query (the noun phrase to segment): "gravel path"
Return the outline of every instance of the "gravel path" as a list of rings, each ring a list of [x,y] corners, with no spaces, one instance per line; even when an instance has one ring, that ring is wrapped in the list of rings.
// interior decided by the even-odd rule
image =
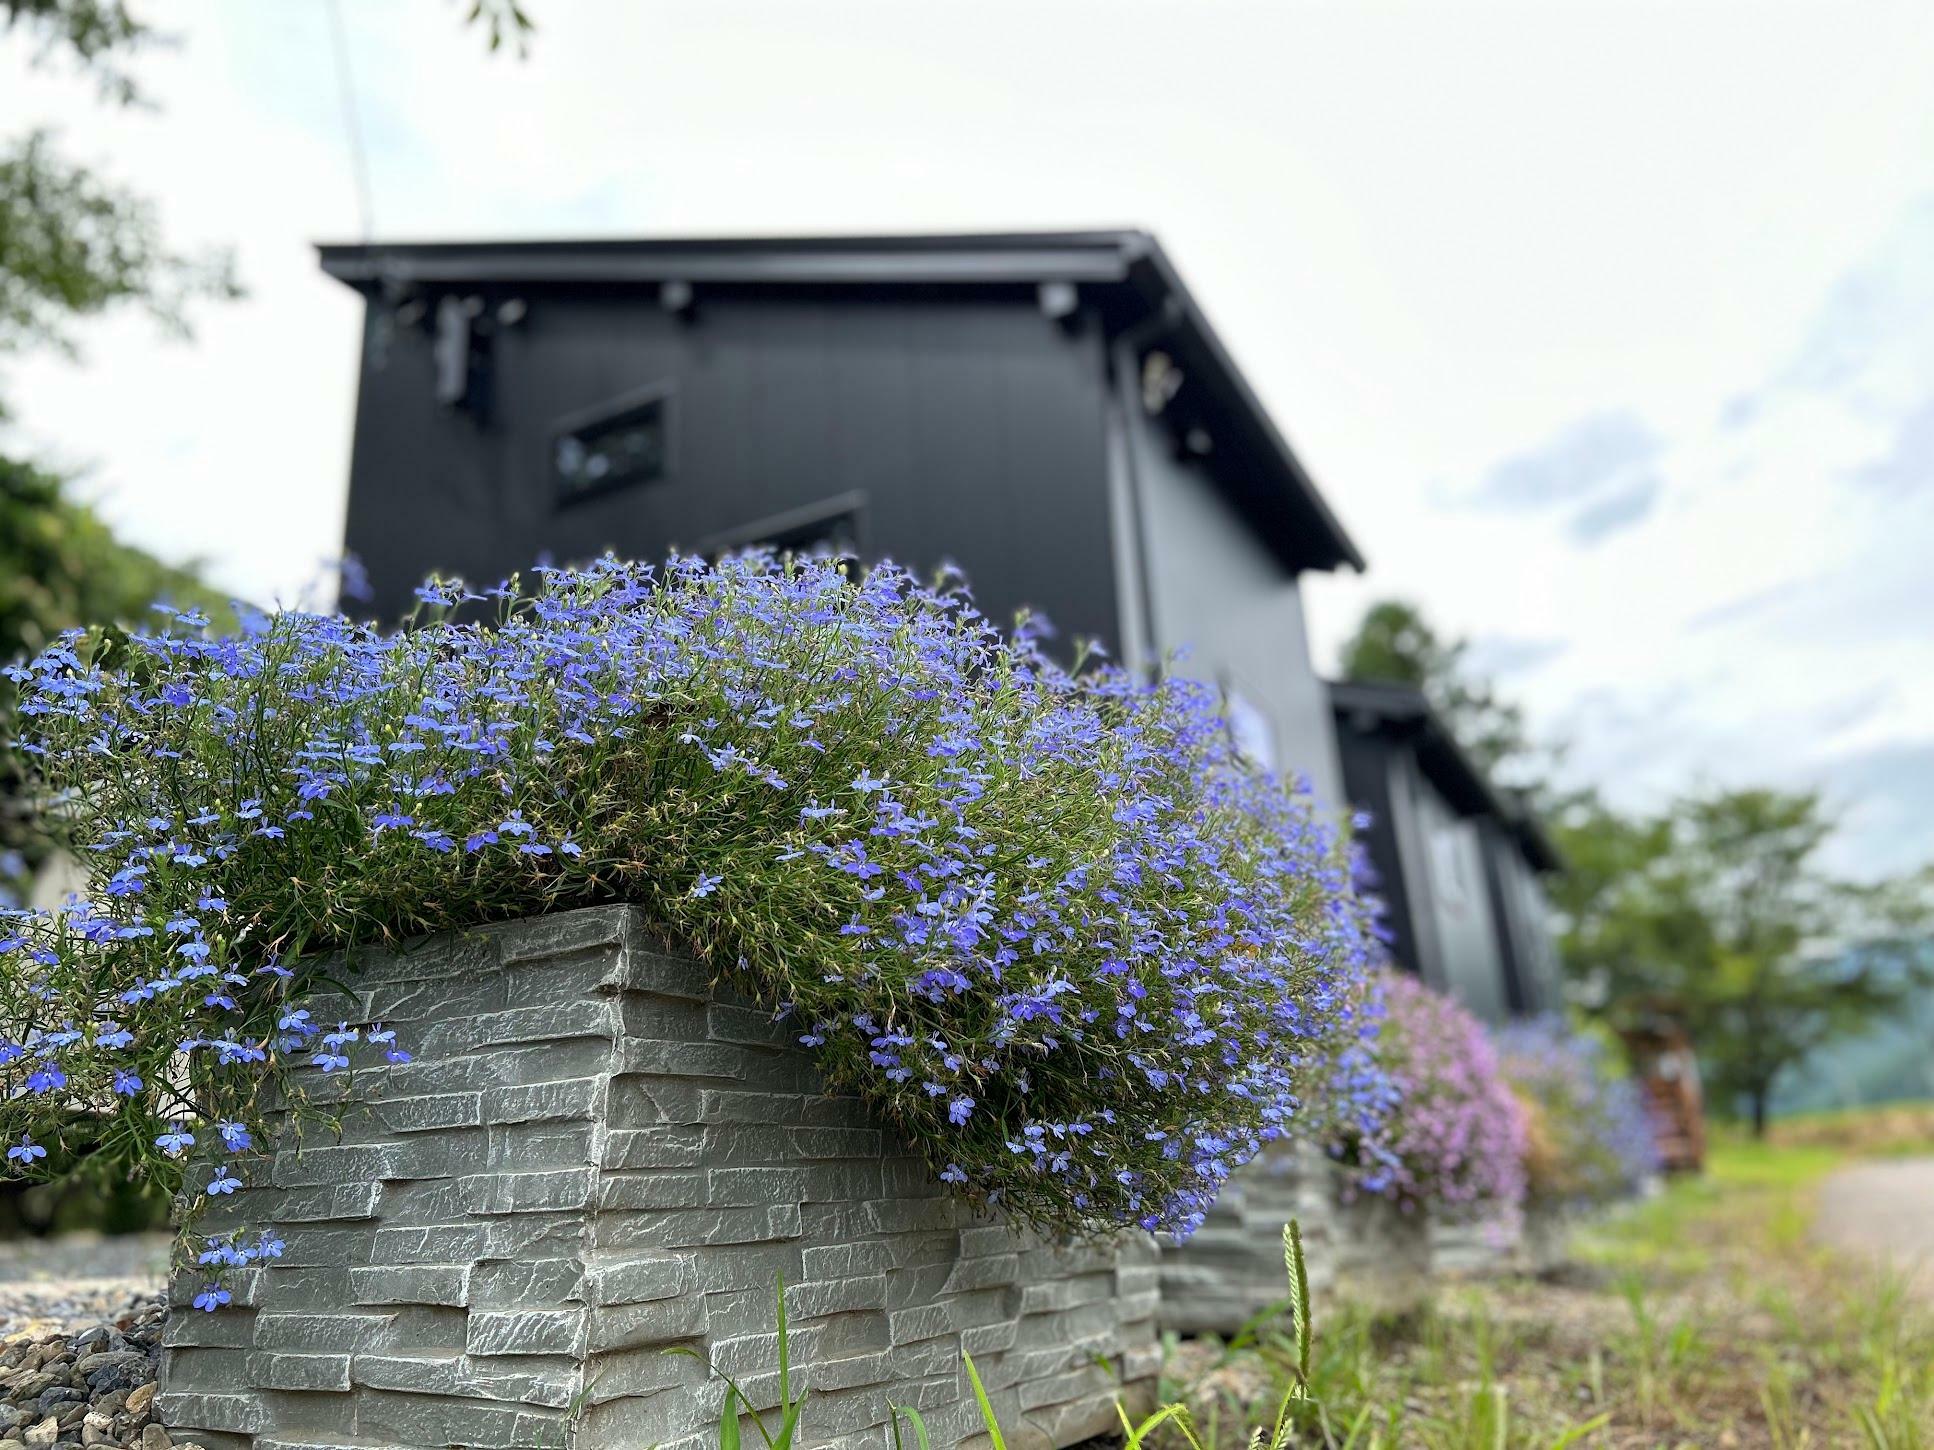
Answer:
[[[197,1450],[178,1442],[153,1417],[153,1399],[165,1317],[160,1293],[171,1244],[166,1235],[116,1236],[75,1235],[50,1239],[0,1241],[0,1450],[109,1450]]]
[[[165,1235],[96,1236],[75,1235],[44,1239],[0,1240],[0,1340],[24,1333],[75,1332],[90,1325],[113,1320],[133,1298],[159,1292],[171,1244]]]
[[[1900,1273],[1916,1294],[1934,1301],[1934,1157],[1871,1161],[1837,1171],[1822,1185],[1815,1235],[1835,1247],[1885,1262]]]

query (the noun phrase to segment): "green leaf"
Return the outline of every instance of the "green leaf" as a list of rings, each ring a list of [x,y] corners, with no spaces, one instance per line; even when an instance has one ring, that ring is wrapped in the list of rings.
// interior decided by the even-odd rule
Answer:
[[[1180,1403],[1172,1403],[1162,1407],[1143,1420],[1141,1424],[1130,1430],[1125,1442],[1124,1450],[1138,1450],[1148,1436],[1165,1422],[1174,1419],[1192,1445],[1199,1443],[1188,1425],[1186,1407]]]
[[[895,1450],[904,1450],[901,1439],[899,1417],[904,1414],[913,1425],[919,1450],[931,1450],[930,1436],[923,1418],[916,1408],[905,1406],[890,1406]]]
[[[789,1343],[783,1272],[777,1276],[777,1300],[778,1368],[782,1407],[791,1407]]]
[[[1610,1412],[1604,1412],[1590,1420],[1568,1429],[1552,1442],[1548,1450],[1565,1450],[1608,1424],[1611,1419]]]
[[[994,1450],[1007,1450],[1006,1443],[992,1406],[971,1356],[963,1352],[963,1358],[975,1397]]]
[[[797,1400],[790,1403],[786,1408],[779,1434],[769,1442],[775,1450],[790,1450],[791,1444],[802,1416],[802,1411],[810,1391],[802,1390]]]

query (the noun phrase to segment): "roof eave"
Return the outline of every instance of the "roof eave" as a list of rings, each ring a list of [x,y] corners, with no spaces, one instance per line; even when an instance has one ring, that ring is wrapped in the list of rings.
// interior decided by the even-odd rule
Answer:
[[[641,242],[518,242],[318,245],[322,271],[360,290],[383,284],[460,285],[472,284],[547,285],[665,282],[827,284],[1028,284],[1053,280],[1105,284],[1125,281],[1128,261],[1121,234],[1069,233],[1035,237],[913,238],[690,239]]]
[[[366,294],[418,286],[655,284],[665,282],[796,285],[1029,285],[1052,281],[1124,288],[1148,314],[1165,316],[1185,369],[1202,378],[1243,436],[1244,452],[1282,480],[1277,488],[1229,477],[1218,480],[1291,572],[1366,567],[1366,561],[1269,415],[1155,238],[1144,230],[1122,230],[968,236],[824,237],[319,245],[322,271]]]
[[[1448,729],[1421,691],[1405,686],[1340,681],[1329,684],[1333,709],[1339,716],[1372,715],[1388,733],[1413,743],[1421,767],[1447,801],[1464,817],[1489,816],[1508,826],[1516,823],[1518,816]]]
[[[1143,233],[1137,280],[1151,308],[1170,306],[1179,330],[1201,350],[1210,365],[1209,375],[1219,383],[1231,410],[1250,425],[1260,452],[1288,478],[1306,516],[1289,522],[1295,526],[1294,552],[1300,568],[1324,570],[1346,565],[1360,572],[1368,567],[1365,559],[1278,428],[1155,237]]]

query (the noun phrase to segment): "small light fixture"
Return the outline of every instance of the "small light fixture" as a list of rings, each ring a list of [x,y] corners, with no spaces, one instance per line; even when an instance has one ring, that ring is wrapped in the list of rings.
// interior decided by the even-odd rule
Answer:
[[[664,281],[659,288],[659,302],[664,311],[687,319],[695,308],[695,293],[692,284],[682,279]]]
[[[1078,312],[1079,298],[1077,288],[1073,283],[1062,280],[1041,282],[1037,290],[1038,304],[1044,316],[1056,322],[1067,323]]]

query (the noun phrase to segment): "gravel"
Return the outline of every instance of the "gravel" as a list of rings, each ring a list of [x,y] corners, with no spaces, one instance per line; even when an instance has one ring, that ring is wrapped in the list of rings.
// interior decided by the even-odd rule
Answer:
[[[157,1294],[163,1284],[171,1243],[165,1234],[117,1236],[73,1235],[53,1238],[0,1241],[0,1342],[21,1334],[72,1332],[115,1318],[135,1296]]]
[[[168,1252],[168,1239],[159,1236],[0,1242],[0,1450],[77,1450],[81,1447],[135,1447],[139,1450],[189,1450],[152,1419],[152,1402],[166,1308],[161,1290]]]

